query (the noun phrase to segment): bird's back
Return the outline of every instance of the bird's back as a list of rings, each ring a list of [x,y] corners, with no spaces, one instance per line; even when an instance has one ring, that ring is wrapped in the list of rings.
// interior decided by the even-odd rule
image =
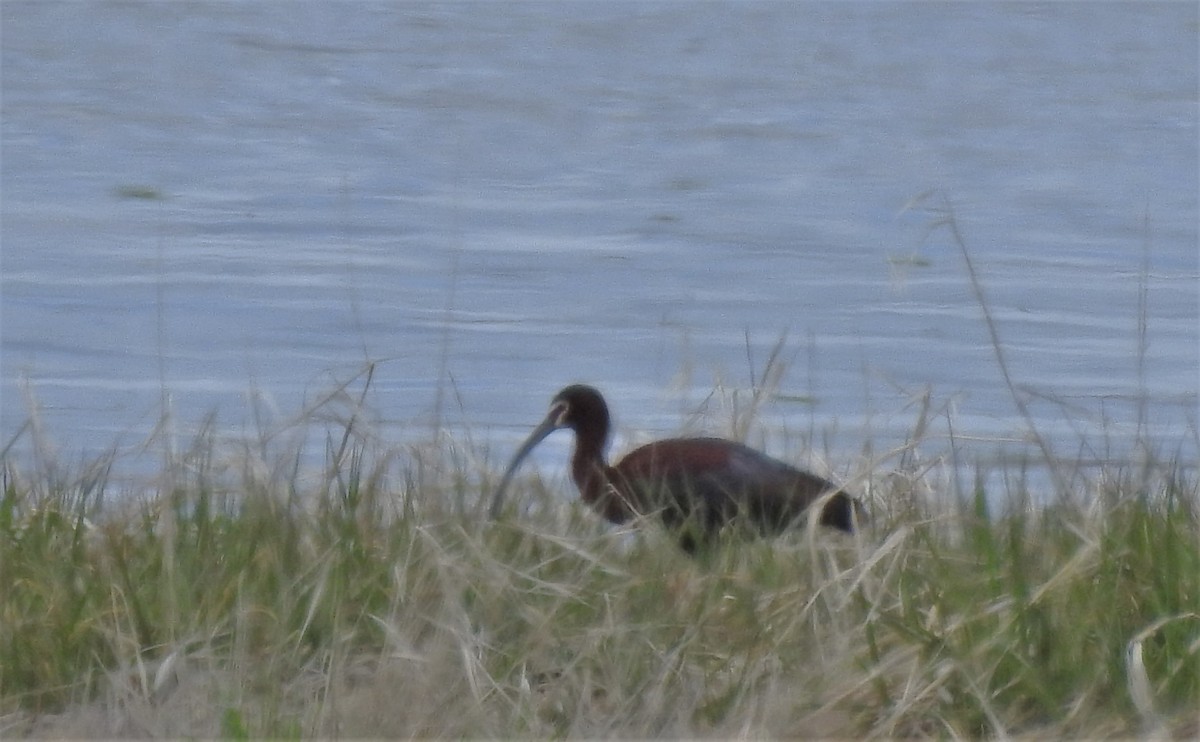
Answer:
[[[727,523],[740,517],[761,533],[777,533],[799,521],[806,509],[822,496],[836,491],[837,487],[823,478],[798,469],[739,443],[715,438],[679,438],[655,442],[631,451],[614,468],[615,482],[642,512],[659,512],[667,526],[676,527],[689,523],[699,528],[703,537],[709,537]],[[852,530],[854,501],[840,491],[828,500],[821,513],[820,523],[848,531]]]

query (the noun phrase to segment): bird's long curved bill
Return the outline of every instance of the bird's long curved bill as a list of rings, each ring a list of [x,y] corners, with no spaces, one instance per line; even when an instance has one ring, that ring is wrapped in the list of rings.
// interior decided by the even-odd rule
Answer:
[[[551,433],[558,428],[557,422],[558,410],[555,409],[535,428],[521,446],[511,461],[493,495],[489,511],[489,517],[494,520],[498,517],[503,507],[505,493],[516,471],[521,463],[536,446]]]

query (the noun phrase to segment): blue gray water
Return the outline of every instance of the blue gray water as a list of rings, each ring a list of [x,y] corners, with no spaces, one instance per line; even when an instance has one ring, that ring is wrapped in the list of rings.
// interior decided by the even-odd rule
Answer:
[[[758,421],[768,449],[774,429],[810,436],[838,465],[871,443],[881,450],[912,431],[915,399],[927,390],[944,410],[930,440],[953,431],[980,453],[1021,451],[1029,430],[1003,380],[961,252],[946,228],[931,228],[949,203],[983,285],[1012,376],[1041,431],[1061,453],[1124,454],[1136,433],[1139,407],[1154,445],[1194,461],[1200,369],[1197,4],[839,3],[85,3],[6,0],[0,7],[2,57],[0,433],[7,444],[29,417],[30,405],[65,457],[138,446],[162,415],[165,399],[184,438],[212,410],[220,427],[242,430],[252,397],[271,401],[281,420],[371,360],[378,360],[372,399],[386,437],[403,443],[437,426],[465,432],[500,459],[539,418],[557,387],[586,380],[606,390],[627,440],[677,431],[713,389],[745,392],[778,338],[786,332],[788,372]],[[541,461],[558,458],[566,441],[556,441]],[[721,408],[699,425],[721,426]]]

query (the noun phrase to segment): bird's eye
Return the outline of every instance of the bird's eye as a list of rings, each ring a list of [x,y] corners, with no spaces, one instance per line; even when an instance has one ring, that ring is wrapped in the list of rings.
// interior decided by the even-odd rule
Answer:
[[[556,426],[561,427],[566,427],[570,410],[570,406],[567,402],[563,401],[557,404],[552,412],[554,416]]]

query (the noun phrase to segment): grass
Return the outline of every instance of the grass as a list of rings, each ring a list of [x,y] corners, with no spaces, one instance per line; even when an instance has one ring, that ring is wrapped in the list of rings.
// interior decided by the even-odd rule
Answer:
[[[286,426],[234,444],[219,441],[207,424],[184,451],[168,445],[155,486],[120,493],[110,477],[116,453],[74,468],[57,465],[35,415],[16,435],[33,439],[28,461],[10,440],[0,453],[0,737],[713,737],[1197,737],[1200,729],[1200,489],[1194,461],[1109,462],[1098,467],[1056,459],[1039,436],[1044,461],[1012,462],[962,485],[956,451],[930,450],[931,400],[920,400],[911,438],[884,472],[876,459],[863,462],[849,488],[864,494],[872,519],[855,537],[809,529],[772,541],[729,541],[695,561],[650,523],[615,529],[538,479],[525,479],[499,522],[483,517],[495,473],[458,440],[398,449],[381,441],[364,421],[373,367],[365,369],[360,395],[340,386]],[[727,400],[734,437],[746,438],[761,405],[798,401],[779,392],[781,340],[759,374],[750,357],[751,390]],[[976,273],[948,208],[938,217],[959,243],[1013,400],[1031,428]],[[1025,486],[1031,468],[1048,468],[1055,495],[1048,500]],[[324,467],[306,474],[304,442],[324,436]]]
[[[1061,500],[1036,509],[1014,491],[1004,512],[992,512],[981,485],[957,498],[928,496],[929,473],[897,471],[870,486],[873,523],[858,537],[808,531],[775,541],[728,542],[704,561],[690,560],[655,526],[616,530],[532,480],[521,494],[527,510],[491,523],[482,517],[490,471],[474,471],[464,459],[429,463],[445,450],[388,451],[350,414],[330,430],[326,466],[317,478],[301,477],[295,451],[271,462],[243,452],[227,460],[211,436],[202,434],[162,480],[171,485],[135,501],[108,492],[106,461],[72,473],[43,469],[30,477],[6,454],[0,514],[0,735],[13,736],[431,737],[1102,736],[1154,733],[1195,734],[1200,686],[1200,531],[1197,484],[1166,464],[1141,472],[1111,466]]]

